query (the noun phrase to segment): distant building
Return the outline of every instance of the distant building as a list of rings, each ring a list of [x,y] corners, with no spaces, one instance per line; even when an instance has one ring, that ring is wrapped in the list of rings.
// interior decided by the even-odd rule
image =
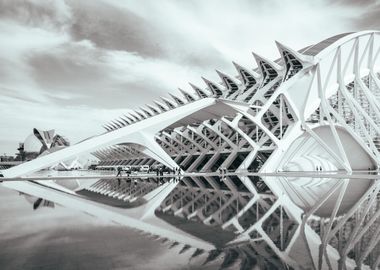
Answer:
[[[0,155],[0,160],[1,162],[5,162],[14,161],[14,157],[12,156],[2,155],[1,157]]]
[[[52,152],[54,152],[70,145],[70,142],[65,138],[59,134],[55,134],[55,130],[44,131],[34,128],[32,133],[25,139],[24,143],[20,143],[20,147],[18,149],[20,153],[20,156],[24,156],[25,161],[31,160],[42,154],[46,154]]]
[[[16,155],[15,160],[20,161],[24,161],[25,159],[24,143],[20,142],[19,145],[18,149],[17,147],[18,153],[14,154]]]
[[[36,158],[62,149],[70,145],[69,140],[63,136],[55,133],[55,130],[50,130],[44,131],[34,128],[32,133],[26,137],[25,141],[19,143],[18,151],[15,155],[15,157],[6,156],[2,156],[2,161],[14,161],[23,162],[32,160]],[[57,170],[66,170],[83,168],[83,165],[79,162],[77,158],[73,158],[66,161],[57,163],[51,167]],[[7,164],[7,168],[12,165]]]

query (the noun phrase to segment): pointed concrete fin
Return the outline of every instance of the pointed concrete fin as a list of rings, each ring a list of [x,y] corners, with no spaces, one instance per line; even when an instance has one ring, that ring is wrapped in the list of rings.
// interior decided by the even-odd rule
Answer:
[[[247,69],[243,67],[235,62],[232,62],[238,72],[241,79],[241,80],[246,87],[250,87],[256,84],[258,79],[260,78],[260,75],[253,71]]]
[[[237,85],[238,83],[238,81],[234,78],[232,76],[228,75],[225,73],[216,69],[215,71],[216,71],[218,75],[222,80],[226,87],[228,88],[228,84],[231,83],[233,83]],[[232,82],[225,81],[226,78]]]
[[[176,104],[174,103],[169,99],[164,97],[160,97],[169,108],[172,109],[176,108]]]
[[[229,94],[231,94],[235,92],[239,89],[238,82],[230,76],[218,70],[216,70],[216,71],[218,75],[221,79],[226,88],[229,90]]]
[[[111,121],[111,122],[115,127],[116,129],[121,128],[121,125],[114,120]]]
[[[282,70],[283,68],[283,67],[276,63],[268,59],[257,54],[253,52],[252,53],[253,55],[260,69],[261,69],[260,63],[264,63],[269,66],[274,70],[277,72]]]
[[[132,117],[129,115],[125,115],[126,118],[129,119],[131,123],[133,123],[137,121]]]
[[[203,80],[207,86],[216,97],[219,97],[223,95],[223,93],[219,86],[207,79],[203,77],[202,78]]]
[[[109,131],[113,130],[112,126],[108,123],[107,123],[103,125],[107,127]]]
[[[122,121],[125,121],[127,125],[131,124],[130,118],[129,120],[126,115],[124,115],[120,117],[124,120]]]
[[[130,118],[131,118],[135,121],[133,122],[136,122],[140,121],[140,118],[137,116],[136,116],[131,110],[128,114]]]
[[[180,88],[178,88],[178,89],[186,99],[188,102],[192,102],[196,100],[191,94],[187,92]]]
[[[128,122],[124,120],[125,119],[121,116],[119,116],[118,120],[121,124],[122,122],[123,127],[124,126],[128,125]]]
[[[116,128],[116,126],[111,122],[109,122],[107,123],[111,130],[115,130]]]
[[[118,119],[118,121],[122,123],[124,127],[125,126],[129,124],[128,123],[124,118],[123,116],[119,116]]]
[[[149,110],[145,108],[140,106],[139,108],[149,117],[153,116],[153,115]]]
[[[233,64],[236,70],[240,73],[240,70],[243,70],[249,74],[256,79],[259,79],[261,75],[253,70],[246,68],[234,61],[232,61]]]
[[[114,120],[116,121],[115,122],[119,123],[121,126],[121,127],[125,127],[125,123],[118,118]]]
[[[309,62],[310,64],[313,60],[313,57],[308,55],[305,55],[297,51],[296,51],[289,47],[277,41],[275,41],[276,45],[279,50],[282,57],[283,57],[283,52],[285,51],[289,53],[298,60],[303,63]]]
[[[286,68],[285,74],[283,80],[285,81],[291,78],[292,77],[301,70],[307,65],[309,66],[311,65],[312,57],[310,56],[303,55],[299,52],[295,51],[288,47],[276,41],[276,44],[279,50],[284,63],[285,63],[285,70]]]
[[[185,252],[191,248],[191,246],[189,245],[185,245],[179,252],[179,254],[181,254]]]
[[[159,109],[161,109],[161,111],[166,112],[164,111],[168,111],[168,110],[163,104],[156,100],[152,101],[156,104]]]
[[[102,126],[105,130],[106,128],[106,131],[110,131],[110,128],[105,124],[103,124]]]
[[[106,124],[103,125],[103,126],[107,131],[111,131],[112,130],[111,127]]]
[[[137,110],[133,111],[139,116],[142,118],[140,119],[146,119],[146,116],[144,114]]]
[[[113,120],[113,121],[117,127],[118,128],[122,128],[123,127],[117,120]]]
[[[204,250],[197,248],[193,254],[192,253],[191,258],[193,258],[197,257],[205,252],[204,251]]]
[[[216,260],[219,257],[224,254],[223,250],[219,249],[213,249],[215,250],[211,250],[208,254],[207,258],[206,259],[202,265],[205,265],[211,262]]]
[[[150,108],[155,114],[160,114],[159,110],[155,107],[153,105],[147,104],[145,105]]]
[[[173,248],[178,245],[179,245],[179,242],[175,242],[177,241],[173,242],[169,248],[169,249]]]
[[[183,100],[176,96],[170,93],[169,94],[174,100],[178,105],[184,105],[185,103]]]
[[[157,108],[155,107],[152,108],[152,106],[148,104],[145,104],[145,106],[153,116],[157,114],[159,114],[159,112]]]
[[[254,53],[252,53],[256,61],[263,78],[262,83],[262,87],[266,85],[273,80],[278,77],[279,73],[282,69],[279,65],[258,55]]]
[[[136,115],[135,114],[135,113],[131,111],[130,113],[129,111],[129,115],[134,119],[135,119],[135,122],[138,121],[142,120]]]
[[[205,91],[191,83],[189,83],[190,85],[194,90],[200,98],[204,98],[208,97],[208,96]]]

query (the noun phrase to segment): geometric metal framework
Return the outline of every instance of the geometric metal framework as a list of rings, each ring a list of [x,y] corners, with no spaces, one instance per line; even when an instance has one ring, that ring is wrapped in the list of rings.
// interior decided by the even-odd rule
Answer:
[[[182,173],[180,181],[150,176],[120,182],[107,178],[82,181],[80,187],[73,190],[58,185],[50,186],[43,181],[23,183],[3,182],[5,186],[62,204],[81,209],[93,215],[105,214],[116,222],[153,234],[173,247],[181,243],[181,253],[194,249],[193,257],[207,254],[206,263],[225,253],[224,268],[240,261],[241,270],[254,263],[268,269],[378,269],[380,262],[380,183],[370,175],[378,170],[380,161],[380,33],[374,30],[337,35],[298,51],[276,42],[281,58],[272,61],[253,53],[258,68],[252,70],[233,63],[238,74],[234,77],[217,70],[221,82],[213,82],[203,77],[206,87],[190,84],[192,90],[188,92],[180,89],[180,95],[172,94],[120,117],[104,125],[106,132],[77,144],[4,171],[4,177],[17,177],[29,174],[76,155],[90,152],[99,159],[101,167],[116,167],[124,165],[163,165],[170,168],[181,167]],[[71,199],[66,201],[56,193],[58,188]],[[363,175],[363,179],[349,178],[353,174]],[[122,214],[113,208],[127,208]],[[226,169],[229,173],[220,175],[220,169]],[[85,209],[86,201],[91,207]],[[93,205],[94,200],[102,204]]]

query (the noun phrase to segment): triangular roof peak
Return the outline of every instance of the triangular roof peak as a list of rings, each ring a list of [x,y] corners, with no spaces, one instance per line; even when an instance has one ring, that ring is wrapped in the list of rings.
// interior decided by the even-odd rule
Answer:
[[[260,62],[263,62],[267,64],[273,68],[274,69],[278,71],[284,70],[283,69],[283,67],[276,63],[262,56],[261,56],[254,52],[252,52],[253,55],[260,69]]]
[[[283,57],[283,52],[285,51],[289,53],[303,63],[309,63],[313,62],[313,57],[308,55],[305,55],[283,44],[278,41],[275,41],[276,45],[279,50],[281,54],[281,57]]]
[[[223,95],[223,89],[222,91],[221,86],[203,77],[202,78],[206,84],[212,92],[212,93],[218,97]]]
[[[187,100],[187,101],[192,102],[196,100],[197,99],[188,92],[180,88],[178,88],[178,89]]]
[[[205,97],[209,96],[207,92],[199,87],[189,82],[189,84],[194,90],[198,95],[201,98],[205,98]]]
[[[246,68],[239,64],[234,61],[232,61],[233,64],[238,71],[239,73],[241,69],[242,70],[245,70],[243,71],[247,72],[251,75],[256,79],[260,78],[261,76],[260,74],[250,69]]]

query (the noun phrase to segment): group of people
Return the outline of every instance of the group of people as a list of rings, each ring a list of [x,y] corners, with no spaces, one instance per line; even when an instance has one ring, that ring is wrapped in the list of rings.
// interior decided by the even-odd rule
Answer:
[[[172,169],[165,170],[168,172],[170,172],[176,175],[181,175],[181,168],[179,167],[175,167]],[[165,172],[164,168],[162,167],[157,167],[155,171],[156,171],[156,175],[159,176],[163,176],[164,171]]]
[[[116,177],[123,177],[122,176],[123,169],[120,165],[118,168],[117,166],[117,172]],[[127,169],[126,172],[127,177],[129,177],[131,173],[131,170],[129,169]],[[119,178],[118,179],[118,183],[120,186],[121,182],[121,179]]]
[[[159,179],[162,179],[163,176],[165,171],[170,173],[172,173],[177,176],[181,176],[182,175],[182,171],[180,167],[175,167],[171,169],[167,168],[165,169],[165,167],[161,166],[157,167],[156,167],[154,171],[156,172],[156,176],[161,178]],[[117,166],[117,172],[116,177],[122,177],[123,167],[119,166],[118,168]],[[126,171],[126,176],[129,177],[131,173],[131,171],[132,170],[128,169]],[[121,182],[121,178],[117,178],[118,179],[118,183],[120,186]],[[148,172],[149,174],[149,171]]]
[[[163,167],[158,167],[154,170],[156,171],[156,175],[159,176],[163,176],[164,171]]]
[[[121,178],[122,174],[123,168],[119,166],[118,168],[117,166],[117,175],[115,176],[119,177],[120,176]],[[131,170],[129,169],[126,170],[126,175],[129,176],[130,176],[131,172]]]
[[[173,170],[174,174],[177,175],[181,175],[181,168],[179,167],[175,167]]]

